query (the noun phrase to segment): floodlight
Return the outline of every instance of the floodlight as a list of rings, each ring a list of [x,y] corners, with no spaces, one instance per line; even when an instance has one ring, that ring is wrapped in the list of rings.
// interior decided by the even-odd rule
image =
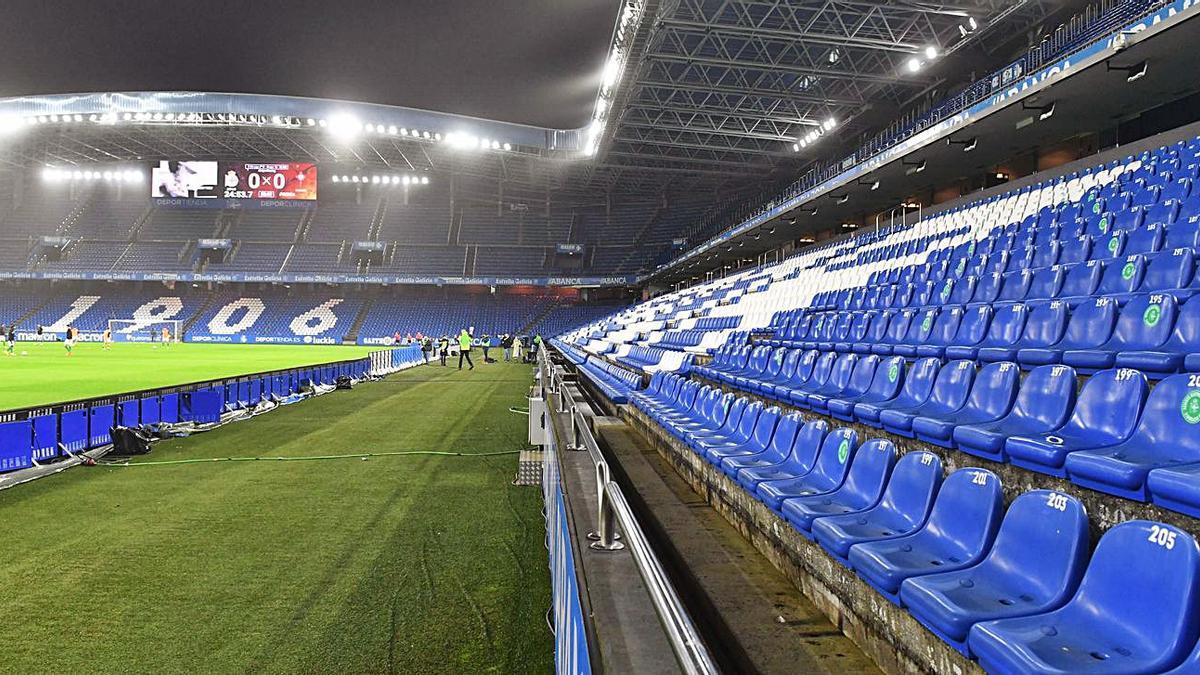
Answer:
[[[510,143],[504,143],[503,146],[503,150],[507,151],[511,151],[512,147]]]
[[[103,173],[103,179],[106,180],[112,180],[114,174],[110,171],[106,171],[104,172]]]
[[[429,139],[431,138],[430,133],[431,132],[425,131],[423,132],[423,136],[425,139]]]
[[[937,58],[939,52],[938,51],[937,47],[931,45],[925,47],[924,52],[926,59],[931,60]]]
[[[924,160],[910,162],[902,159],[902,166],[906,166],[905,173],[907,175],[923,172],[926,168],[926,161]]]
[[[0,135],[14,133],[22,128],[25,123],[20,117],[5,115],[7,116],[0,116]]]
[[[835,203],[840,205],[845,203],[849,201],[849,193],[839,195],[830,195],[835,201]]]
[[[348,141],[352,140],[363,130],[363,126],[355,116],[344,113],[340,113],[333,116],[329,119],[328,126],[331,134],[340,140],[344,141]]]
[[[602,81],[604,89],[610,88],[616,83],[621,71],[621,57],[619,51],[614,50],[605,66],[603,73]]]
[[[408,176],[404,176],[402,179],[402,184],[406,186],[410,184],[412,179]]]
[[[421,182],[424,186],[429,184],[429,177],[425,176],[421,177]]]
[[[971,30],[975,30],[978,28],[978,24],[976,20],[972,17],[968,17],[968,25]]]
[[[335,175],[333,175],[332,178],[332,182],[334,183],[338,183],[339,181],[339,176]]]
[[[878,180],[864,180],[859,179],[857,182],[862,185],[870,185],[869,189],[872,191],[879,189],[880,183]]]
[[[921,61],[915,57],[911,57],[906,63],[906,67],[908,71],[914,73],[919,71],[921,67]]]
[[[824,121],[822,126],[824,130],[828,131],[833,129],[836,125],[836,118],[830,117]]]
[[[800,145],[797,143],[793,143],[792,146],[793,151],[798,152],[800,149]]]
[[[313,118],[307,118],[306,121],[307,126],[313,126],[317,123],[316,122]]]

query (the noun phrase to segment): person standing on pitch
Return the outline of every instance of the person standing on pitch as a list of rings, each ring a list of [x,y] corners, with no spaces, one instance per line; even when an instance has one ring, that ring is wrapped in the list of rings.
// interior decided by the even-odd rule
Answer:
[[[440,366],[447,366],[446,361],[450,342],[448,336],[444,335],[439,339],[439,346]]]
[[[474,366],[470,355],[472,339],[470,332],[463,328],[458,338],[460,348],[458,369],[461,371],[464,357],[469,365],[469,369],[473,370]]]
[[[513,343],[513,336],[509,334],[503,334],[501,337],[501,346],[503,350],[504,359],[506,362],[511,360]]]

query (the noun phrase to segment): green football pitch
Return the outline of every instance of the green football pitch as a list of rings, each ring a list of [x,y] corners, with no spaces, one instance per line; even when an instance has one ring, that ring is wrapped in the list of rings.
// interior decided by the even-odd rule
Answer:
[[[166,347],[137,343],[120,343],[105,351],[98,343],[77,344],[69,358],[62,343],[17,343],[14,357],[0,356],[0,411],[111,394],[314,364],[357,358],[380,348],[345,346],[289,345],[216,345],[181,343]]]
[[[540,673],[552,669],[552,637],[545,620],[550,598],[539,488],[511,486],[517,463],[514,453],[524,447],[526,417],[508,409],[523,406],[532,373],[528,365],[479,363],[473,372],[426,365],[185,439],[161,442],[132,466],[80,467],[0,492],[0,516],[5,524],[0,554],[0,625],[4,625],[4,672]],[[249,363],[279,365],[355,353],[344,350],[185,347],[149,366],[128,348],[110,355],[125,365],[113,366],[86,348],[76,363],[60,364],[49,353],[27,360],[29,377],[41,367],[83,383],[118,376],[122,383],[142,382],[118,368],[143,368],[148,378],[177,358],[193,363],[183,377],[205,376],[193,358],[234,373]],[[461,456],[419,455],[295,461],[151,463],[232,456],[307,456],[412,451],[465,453]],[[88,367],[88,378],[69,370]],[[6,400],[17,400],[10,385]]]

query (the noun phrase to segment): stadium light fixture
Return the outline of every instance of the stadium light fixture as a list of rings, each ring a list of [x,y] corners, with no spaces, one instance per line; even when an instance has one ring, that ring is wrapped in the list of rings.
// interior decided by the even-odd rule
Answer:
[[[938,57],[939,52],[936,46],[931,45],[925,47],[924,51],[924,55],[927,60],[932,60]]]
[[[906,175],[911,175],[922,172],[926,169],[926,161],[924,160],[910,162],[906,160],[902,160],[902,166],[906,167],[905,172]]]
[[[906,61],[905,66],[909,73],[916,73],[921,69],[922,65],[920,60],[916,57],[912,57]]]
[[[973,137],[969,139],[960,140],[949,138],[947,140],[947,145],[952,146],[962,146],[963,152],[969,152],[975,149],[977,145],[977,137]]]
[[[6,135],[18,132],[25,126],[25,122],[22,118],[15,116],[0,116],[0,136]]]
[[[869,185],[869,190],[874,191],[878,189],[880,185],[880,181],[876,180],[866,180],[860,179],[856,182],[861,185]]]
[[[328,122],[328,128],[331,134],[336,138],[342,141],[350,141],[359,135],[363,129],[362,123],[352,115],[343,113],[332,116]]]
[[[839,205],[844,204],[848,202],[850,197],[848,193],[840,195],[829,195],[834,199],[835,203]]]

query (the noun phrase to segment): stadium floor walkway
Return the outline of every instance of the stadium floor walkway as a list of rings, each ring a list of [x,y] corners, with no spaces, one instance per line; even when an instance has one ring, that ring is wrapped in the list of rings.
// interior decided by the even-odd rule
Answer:
[[[516,455],[484,457],[414,456],[317,461],[201,463],[136,467],[81,468],[0,493],[0,516],[5,524],[0,554],[0,625],[6,626],[4,670],[14,672],[549,672],[553,640],[545,623],[549,585],[539,489],[512,487]],[[507,411],[510,406],[524,406],[532,371],[524,365],[497,363],[462,372],[436,366],[422,367],[191,438],[160,443],[143,461],[252,455],[293,456],[420,450],[478,453],[520,450],[527,418]]]

